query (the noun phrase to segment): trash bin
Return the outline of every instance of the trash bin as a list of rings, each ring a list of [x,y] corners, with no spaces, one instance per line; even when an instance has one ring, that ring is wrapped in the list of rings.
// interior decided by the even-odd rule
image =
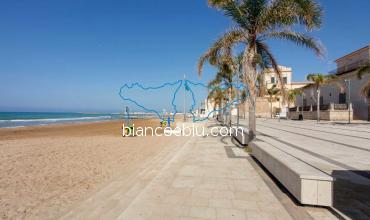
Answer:
[[[303,115],[301,114],[299,114],[299,116],[298,120],[303,120]]]

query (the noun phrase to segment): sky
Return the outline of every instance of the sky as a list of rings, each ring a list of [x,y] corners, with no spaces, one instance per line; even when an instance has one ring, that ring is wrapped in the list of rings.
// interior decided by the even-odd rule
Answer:
[[[206,68],[202,78],[198,79],[196,67],[198,59],[206,50],[232,23],[230,19],[208,6],[206,0],[162,0],[158,1],[146,0],[60,0],[0,0],[0,111],[57,111],[114,112],[121,111],[128,103],[121,100],[118,94],[120,87],[126,83],[138,82],[147,86],[154,86],[179,80],[186,74],[186,78],[195,82],[208,82],[215,75],[215,69]],[[297,47],[290,43],[275,41],[268,42],[280,65],[293,67],[293,81],[303,81],[308,73],[326,73],[335,68],[334,60],[346,54],[370,44],[370,0],[321,0],[325,15],[323,28],[311,34],[317,38],[325,45],[327,53],[325,58],[318,58],[309,50]],[[162,100],[159,96],[151,99],[149,94],[141,97],[144,103],[157,108],[163,108],[169,105],[167,99]],[[151,102],[145,103],[145,97]]]

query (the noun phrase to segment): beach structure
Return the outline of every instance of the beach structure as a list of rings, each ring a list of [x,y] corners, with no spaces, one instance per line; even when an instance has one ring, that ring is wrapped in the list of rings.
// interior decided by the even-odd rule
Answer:
[[[357,77],[358,69],[365,64],[370,62],[370,45],[367,46],[336,59],[337,69],[331,72],[337,76],[331,83],[320,86],[320,110],[323,112],[319,115],[321,120],[343,121],[348,120],[370,120],[370,88],[366,91],[363,90],[370,80],[369,74],[365,74],[361,79]],[[312,84],[307,84],[302,89],[302,94],[296,97],[296,101],[298,108],[291,108],[289,114],[292,119],[298,119],[300,114],[305,119],[316,119],[317,92],[315,86]]]

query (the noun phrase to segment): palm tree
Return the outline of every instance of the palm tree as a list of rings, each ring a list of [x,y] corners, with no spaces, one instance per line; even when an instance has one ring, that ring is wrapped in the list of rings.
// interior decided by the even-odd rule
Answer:
[[[213,87],[211,91],[209,93],[207,99],[209,99],[213,101],[213,106],[214,110],[219,109],[219,112],[222,108],[223,102],[225,99],[226,98],[225,91],[223,91],[220,87],[216,86],[217,87]]]
[[[223,12],[226,16],[231,18],[234,22],[235,26],[230,29],[214,43],[208,51],[200,58],[198,66],[198,72],[201,76],[203,64],[208,61],[212,63],[212,57],[223,53],[230,54],[231,49],[241,45],[243,49],[243,83],[248,90],[249,108],[249,141],[255,137],[256,129],[256,118],[255,114],[257,90],[257,81],[258,77],[261,73],[262,66],[268,66],[273,68],[276,72],[281,82],[283,82],[277,62],[266,43],[267,39],[275,39],[294,42],[298,45],[313,49],[318,55],[322,55],[322,47],[315,39],[303,33],[294,31],[293,27],[303,26],[308,31],[321,27],[322,9],[314,0],[209,0],[209,5]]]
[[[289,90],[287,94],[288,106],[289,109],[290,107],[290,103],[291,103],[296,101],[296,97],[302,94],[302,89],[292,89],[294,90]]]
[[[270,109],[271,118],[273,117],[272,112],[272,100],[276,95],[280,94],[280,89],[276,88],[277,86],[274,84],[271,88],[267,89],[267,94],[269,95]]]
[[[216,57],[215,63],[214,64],[212,64],[218,68],[218,72],[216,73],[216,77],[207,85],[211,88],[215,86],[219,88],[222,86],[226,88],[227,94],[227,100],[230,105],[232,101],[234,93],[233,82],[235,73],[233,70],[234,65],[235,67],[234,61],[232,58],[225,56]],[[229,118],[229,122],[227,123],[231,124],[231,118],[230,116]],[[222,107],[222,112],[224,111]],[[230,115],[231,117],[231,112],[230,111]]]
[[[319,123],[320,119],[320,87],[324,84],[326,84],[332,81],[336,76],[332,74],[325,75],[323,74],[318,73],[316,74],[308,74],[307,76],[307,80],[313,82],[316,88],[317,94],[317,120]]]

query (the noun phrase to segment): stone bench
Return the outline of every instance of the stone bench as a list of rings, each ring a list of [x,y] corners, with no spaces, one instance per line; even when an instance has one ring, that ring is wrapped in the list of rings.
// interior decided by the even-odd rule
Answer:
[[[302,204],[309,205],[328,206],[332,206],[333,202],[333,183],[334,179],[330,176],[298,159],[271,145],[262,141],[254,141],[249,144],[252,150],[252,154],[275,178]]]
[[[237,140],[240,144],[245,145],[247,145],[249,141],[248,131],[247,128],[243,127],[238,127],[239,129],[236,129],[237,128],[235,127],[232,128],[236,128],[234,129],[232,129],[232,137]],[[239,128],[243,128],[241,129]]]

